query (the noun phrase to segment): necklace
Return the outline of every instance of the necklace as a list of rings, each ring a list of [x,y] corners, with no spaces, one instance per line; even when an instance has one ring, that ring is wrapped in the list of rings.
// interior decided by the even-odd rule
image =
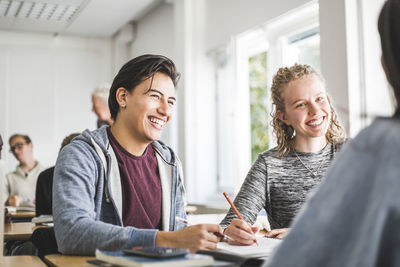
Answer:
[[[324,162],[324,160],[321,160],[321,162],[317,169],[314,171],[311,170],[301,159],[298,155],[295,149],[293,149],[294,152],[297,158],[301,163],[309,172],[314,178],[316,178],[321,167]]]

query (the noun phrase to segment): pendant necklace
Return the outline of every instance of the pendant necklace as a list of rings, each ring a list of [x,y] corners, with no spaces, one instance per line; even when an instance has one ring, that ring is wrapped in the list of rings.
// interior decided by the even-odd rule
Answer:
[[[301,163],[309,172],[314,178],[316,178],[319,171],[321,167],[324,162],[324,160],[321,160],[321,162],[317,169],[316,168],[315,172],[310,169],[301,159],[297,153],[295,149],[293,149],[294,152],[297,158]]]

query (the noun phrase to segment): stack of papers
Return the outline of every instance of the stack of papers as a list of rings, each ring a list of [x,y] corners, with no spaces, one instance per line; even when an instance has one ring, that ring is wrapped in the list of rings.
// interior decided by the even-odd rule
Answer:
[[[44,225],[49,226],[54,226],[53,223],[53,216],[51,215],[40,215],[40,216],[32,218],[32,223]]]
[[[6,206],[6,207],[8,211],[8,212],[12,213],[21,212],[35,212],[35,206],[21,206],[17,207],[11,206]]]

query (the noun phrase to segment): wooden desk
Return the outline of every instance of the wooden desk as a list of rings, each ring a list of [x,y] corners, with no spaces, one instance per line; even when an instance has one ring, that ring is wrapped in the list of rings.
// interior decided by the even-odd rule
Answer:
[[[22,266],[37,267],[46,267],[46,266],[38,257],[34,256],[3,256],[5,257],[0,257],[0,266],[5,267],[18,267]]]
[[[11,216],[11,219],[25,219],[23,218],[29,219],[33,219],[31,218],[35,217],[35,212],[33,211],[19,211],[15,212],[10,212]]]
[[[94,257],[88,256],[70,256],[58,254],[52,254],[50,255],[46,255],[45,257],[45,261],[49,266],[54,267],[74,266],[75,267],[87,267],[90,265],[86,262],[89,260],[93,260],[97,259],[93,256]],[[230,262],[216,261],[215,261],[215,264],[212,266],[237,266]]]
[[[18,223],[14,223],[6,224],[4,226],[4,239],[5,241],[14,240],[28,240],[31,236],[34,230],[35,224],[30,222],[22,222]]]
[[[87,260],[93,260],[95,259],[94,255],[93,257],[89,256],[69,256],[58,254],[52,254],[50,255],[46,255],[45,258],[45,262],[49,264],[50,266],[54,267],[61,266],[59,267],[66,266],[85,267],[89,266],[87,262]]]

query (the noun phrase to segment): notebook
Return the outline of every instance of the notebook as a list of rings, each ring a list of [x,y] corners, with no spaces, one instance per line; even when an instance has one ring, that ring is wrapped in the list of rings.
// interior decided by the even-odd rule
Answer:
[[[6,206],[6,209],[7,207],[9,213],[24,212],[35,212],[35,206],[20,206],[16,207],[12,206]],[[23,202],[26,203],[30,203],[28,202]]]
[[[160,266],[162,267],[167,266],[176,267],[183,266],[181,267],[200,266],[209,266],[213,265],[214,261],[213,257],[207,255],[193,254],[189,253],[182,257],[169,258],[161,259],[150,258],[127,255],[122,251],[108,251],[96,250],[96,259],[112,264],[121,266],[134,267],[143,267],[148,266],[155,267]]]
[[[240,256],[242,257],[251,258],[263,257],[264,258],[268,257],[272,254],[276,247],[278,247],[282,240],[279,239],[263,237],[256,238],[259,245],[255,244],[249,246],[235,245],[231,245],[226,242],[219,242],[217,245],[217,251],[219,251]]]

